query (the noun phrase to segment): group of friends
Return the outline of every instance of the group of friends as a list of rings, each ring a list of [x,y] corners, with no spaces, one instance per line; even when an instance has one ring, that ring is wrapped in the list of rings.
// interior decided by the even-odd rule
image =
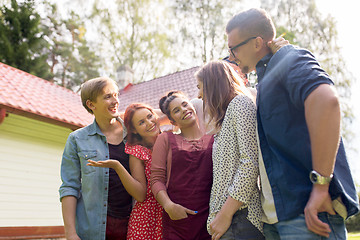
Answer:
[[[129,104],[123,115],[119,113],[118,87],[113,79],[101,77],[86,81],[81,88],[82,104],[95,118],[93,123],[70,134],[64,150],[61,167],[62,184],[59,190],[66,236],[67,240],[108,240],[117,239],[150,240],[261,239],[346,239],[345,219],[359,212],[358,198],[347,160],[340,134],[340,114],[339,100],[332,81],[309,51],[289,44],[285,39],[275,39],[275,27],[267,12],[261,9],[254,8],[238,13],[227,23],[226,32],[228,37],[229,57],[225,60],[210,61],[195,73],[200,99],[188,99],[184,93],[177,91],[167,92],[159,101],[159,110],[142,103]],[[256,93],[244,85],[244,75],[255,70],[258,77]],[[165,118],[176,127],[177,132],[169,131],[161,132],[160,124]]]

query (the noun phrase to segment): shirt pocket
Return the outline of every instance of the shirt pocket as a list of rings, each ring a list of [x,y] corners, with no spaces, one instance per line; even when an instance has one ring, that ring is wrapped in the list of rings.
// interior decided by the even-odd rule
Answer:
[[[87,166],[88,160],[90,159],[96,161],[97,159],[97,155],[98,155],[96,150],[83,150],[78,153],[80,159],[81,165],[81,172],[84,174],[88,174],[92,173],[96,171],[96,167],[91,166]]]

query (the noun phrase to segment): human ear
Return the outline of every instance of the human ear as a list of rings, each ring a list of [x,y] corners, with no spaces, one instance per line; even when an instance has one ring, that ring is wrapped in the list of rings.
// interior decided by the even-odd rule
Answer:
[[[92,101],[88,99],[86,102],[87,107],[92,110],[95,110],[95,107]]]
[[[264,42],[263,38],[259,37],[258,36],[255,40],[255,48],[257,49],[261,49],[263,46]]]

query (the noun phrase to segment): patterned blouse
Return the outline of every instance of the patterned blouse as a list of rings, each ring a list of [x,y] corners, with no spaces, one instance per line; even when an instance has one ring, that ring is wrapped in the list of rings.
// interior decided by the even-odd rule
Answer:
[[[261,220],[262,214],[260,199],[260,194],[258,184],[259,169],[258,168],[258,144],[256,134],[256,107],[252,100],[244,95],[237,95],[229,104],[219,133],[214,137],[213,154],[213,184],[211,192],[209,217],[207,222],[208,232],[210,224],[225,203],[226,200],[229,195],[234,199],[243,203],[239,210],[248,207],[248,214],[247,219],[262,232],[262,224]]]

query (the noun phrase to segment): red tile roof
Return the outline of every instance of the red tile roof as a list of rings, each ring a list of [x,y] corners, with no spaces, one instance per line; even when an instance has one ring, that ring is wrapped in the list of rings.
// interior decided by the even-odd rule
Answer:
[[[84,109],[81,103],[80,96],[72,91],[45,80],[32,75],[2,63],[0,63],[0,108],[6,109],[8,112],[17,114],[73,129],[76,129],[87,125],[93,121],[93,116]]]
[[[159,100],[167,91],[174,90],[180,90],[187,94],[190,99],[196,98],[198,93],[197,84],[194,74],[200,67],[194,67],[189,69],[181,71],[151,80],[134,85],[130,84],[120,91],[120,97],[119,95],[120,105],[120,110],[124,111],[129,104],[136,102],[140,102],[145,103],[155,108],[159,108],[158,104]]]
[[[7,112],[13,113],[62,126],[68,127],[72,129],[76,129],[87,125],[93,121],[93,116],[84,109],[81,103],[80,96],[72,91],[40,78],[7,65],[0,62],[0,109],[6,109]],[[155,108],[159,108],[158,103],[159,99],[168,91],[173,90],[180,90],[187,94],[190,99],[197,97],[198,90],[194,74],[200,67],[195,67],[181,71],[134,85],[130,84],[120,91],[119,99],[120,101],[120,111],[124,111],[129,104],[136,102],[140,102],[145,103]]]

